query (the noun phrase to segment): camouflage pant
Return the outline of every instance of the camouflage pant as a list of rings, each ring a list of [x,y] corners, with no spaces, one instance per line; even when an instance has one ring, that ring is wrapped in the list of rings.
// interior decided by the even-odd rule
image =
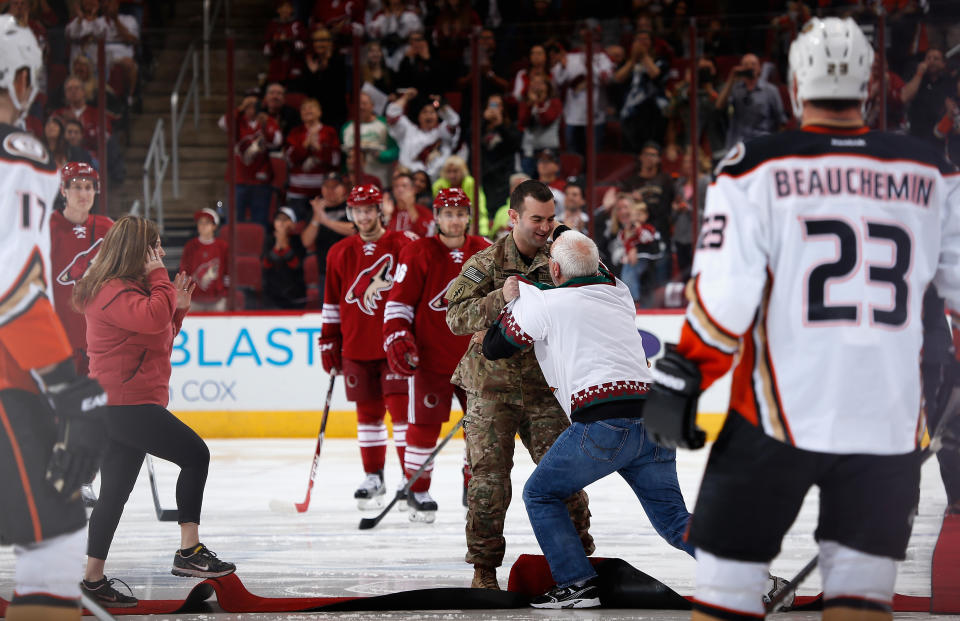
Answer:
[[[569,426],[569,421],[553,397],[549,396],[549,402],[522,406],[506,404],[485,399],[469,394],[464,424],[467,454],[472,473],[467,495],[468,507],[466,527],[467,551],[465,558],[467,563],[489,567],[499,567],[502,563],[506,544],[503,534],[505,516],[512,497],[511,474],[515,443],[515,435],[519,435],[534,462],[538,463],[564,429]],[[593,539],[588,531],[590,523],[587,494],[582,490],[566,500],[567,507],[588,555],[594,551]]]

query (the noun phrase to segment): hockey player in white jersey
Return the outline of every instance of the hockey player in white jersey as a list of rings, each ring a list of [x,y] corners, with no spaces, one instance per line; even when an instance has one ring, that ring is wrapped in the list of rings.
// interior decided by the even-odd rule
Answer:
[[[7,14],[0,17],[0,215],[4,224],[0,229],[0,366],[0,543],[13,546],[16,558],[15,591],[5,618],[13,620],[35,619],[58,620],[81,619],[79,579],[86,545],[86,517],[79,490],[96,473],[103,433],[99,417],[107,397],[95,380],[77,376],[72,359],[73,350],[52,306],[49,220],[60,182],[55,161],[40,141],[14,125],[23,117],[35,96],[43,58],[33,34]]]
[[[723,160],[708,194],[681,338],[656,365],[657,384],[644,409],[646,429],[664,446],[702,447],[704,434],[695,424],[697,395],[734,365],[728,418],[712,449],[689,530],[688,541],[697,548],[697,585],[693,618],[762,618],[760,599],[769,567],[810,486],[820,487],[820,514],[816,532],[824,595],[824,619],[890,619],[897,559],[903,559],[919,494],[921,394],[917,368],[922,338],[921,307],[925,290],[933,282],[950,307],[960,307],[960,177],[935,149],[909,137],[869,131],[861,116],[874,53],[855,21],[827,18],[807,23],[790,48],[790,89],[803,128],[737,145]]]

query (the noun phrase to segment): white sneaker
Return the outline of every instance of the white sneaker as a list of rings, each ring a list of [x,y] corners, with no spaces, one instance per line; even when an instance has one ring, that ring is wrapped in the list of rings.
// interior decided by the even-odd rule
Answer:
[[[381,470],[375,473],[367,473],[366,477],[355,492],[354,497],[357,500],[358,508],[362,510],[368,509],[381,508],[384,503],[385,487],[383,483],[383,472]]]

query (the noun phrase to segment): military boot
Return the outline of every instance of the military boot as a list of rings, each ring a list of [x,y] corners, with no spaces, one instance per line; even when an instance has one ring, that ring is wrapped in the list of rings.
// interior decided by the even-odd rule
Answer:
[[[471,588],[478,588],[496,590],[500,590],[496,575],[496,569],[477,565],[476,564],[473,579],[471,584]]]

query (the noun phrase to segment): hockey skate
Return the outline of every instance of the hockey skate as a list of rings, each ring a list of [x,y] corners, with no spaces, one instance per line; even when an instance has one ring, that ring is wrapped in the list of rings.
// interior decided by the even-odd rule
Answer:
[[[81,486],[81,498],[85,508],[91,508],[95,507],[97,500],[97,496],[93,489],[91,484],[88,483]]]
[[[408,493],[405,489],[408,481],[407,477],[403,475],[399,484],[398,485],[396,495],[398,501],[396,504],[397,511],[403,512],[407,512],[407,505]]]
[[[355,492],[354,497],[357,501],[358,509],[363,510],[378,509],[383,507],[384,503],[385,489],[383,481],[383,472],[382,469],[374,473],[367,473],[366,477]]]
[[[438,506],[436,502],[430,495],[428,491],[422,492],[412,492],[406,501],[410,508],[409,519],[412,522],[416,522],[433,523],[436,518],[436,513]]]
[[[764,606],[768,604],[774,596],[780,592],[784,588],[788,581],[784,578],[768,574],[768,578],[765,592],[762,598]],[[770,613],[777,612],[785,612],[790,610],[793,604],[795,597],[795,592],[791,592],[786,598],[776,606],[774,610],[769,611]]]

